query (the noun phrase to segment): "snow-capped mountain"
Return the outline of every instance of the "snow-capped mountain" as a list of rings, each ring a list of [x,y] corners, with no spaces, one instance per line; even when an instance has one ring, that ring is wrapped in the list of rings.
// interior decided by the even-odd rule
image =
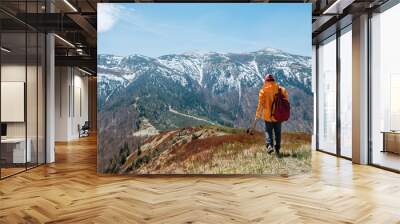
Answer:
[[[310,57],[291,54],[272,48],[266,48],[258,51],[245,53],[190,52],[166,55],[155,58],[139,55],[132,55],[125,57],[110,55],[98,55],[98,78],[99,112],[114,110],[118,107],[134,107],[139,116],[147,119],[160,130],[179,127],[190,123],[187,118],[193,116],[223,125],[238,127],[246,127],[252,121],[257,104],[258,92],[264,81],[264,74],[269,73],[274,74],[280,85],[285,86],[288,90],[293,109],[292,118],[285,126],[289,130],[311,132],[312,126],[311,61]],[[179,113],[189,115],[179,117],[178,113],[171,113],[171,108]]]

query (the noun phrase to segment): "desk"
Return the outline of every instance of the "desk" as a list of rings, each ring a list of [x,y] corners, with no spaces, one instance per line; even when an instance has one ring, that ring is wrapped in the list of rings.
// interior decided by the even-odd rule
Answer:
[[[7,138],[5,139],[1,139],[2,149],[2,156],[4,159],[3,154],[4,151],[7,156],[7,151],[12,153],[12,155],[6,157],[10,157],[9,159],[5,158],[8,162],[16,164],[21,163],[31,162],[31,139],[28,138],[26,142],[25,142],[25,138]],[[25,152],[25,147],[27,141],[27,144],[26,151]],[[12,157],[12,161],[10,161],[11,159]],[[11,149],[9,148],[12,147]]]
[[[386,132],[381,132],[383,135],[383,148],[382,152],[389,152],[393,153],[400,154],[400,132],[398,131],[384,131]]]

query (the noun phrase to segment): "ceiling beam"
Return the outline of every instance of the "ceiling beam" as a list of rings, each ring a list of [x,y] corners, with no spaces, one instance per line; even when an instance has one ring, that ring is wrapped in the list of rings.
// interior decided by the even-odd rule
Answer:
[[[354,0],[336,0],[326,8],[323,12],[323,14],[342,14],[344,10],[354,2],[356,1]]]
[[[97,32],[96,28],[91,25],[87,20],[87,19],[82,16],[83,15],[77,14],[68,14],[67,16],[83,29],[89,36],[90,37],[95,39],[96,37],[97,39]]]
[[[53,32],[74,31],[79,31],[83,29],[67,16],[65,14],[57,13],[19,13],[16,17],[20,20],[34,28],[43,32]]]
[[[95,57],[87,56],[55,56],[55,65],[58,66],[63,66],[82,67],[86,67],[92,70],[92,71],[96,71],[97,64],[97,60]]]

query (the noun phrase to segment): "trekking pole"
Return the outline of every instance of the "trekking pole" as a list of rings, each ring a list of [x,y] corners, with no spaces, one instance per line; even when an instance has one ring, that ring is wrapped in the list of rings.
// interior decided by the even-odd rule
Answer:
[[[255,130],[256,129],[256,125],[258,121],[258,119],[256,119],[253,121],[252,130]]]

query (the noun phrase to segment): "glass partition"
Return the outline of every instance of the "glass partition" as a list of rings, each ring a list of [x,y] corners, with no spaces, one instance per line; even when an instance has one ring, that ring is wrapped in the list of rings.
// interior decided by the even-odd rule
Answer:
[[[0,45],[1,49],[0,66],[0,91],[1,95],[0,100],[1,141],[0,148],[0,177],[1,179],[37,166],[37,165],[45,163],[45,65],[46,54],[45,49],[46,40],[44,34],[32,27],[10,16],[0,12]],[[1,1],[0,6],[5,6],[16,9],[16,12],[21,13],[27,12],[32,13],[38,13],[43,12],[44,1],[21,2],[17,4],[7,4]]]
[[[348,158],[352,158],[352,38],[351,25],[341,32],[340,41],[340,101],[340,151],[341,155]]]
[[[333,36],[319,46],[318,49],[318,116],[318,149],[324,151],[331,153],[336,153],[336,90],[336,36]]]
[[[371,109],[370,113],[371,119],[371,137],[372,143],[371,162],[376,165],[396,170],[400,170],[400,102],[398,97],[400,94],[400,65],[398,55],[400,51],[400,34],[398,31],[398,21],[400,21],[400,5],[397,5],[384,12],[373,16],[371,20],[372,59],[371,88]]]
[[[1,108],[1,128],[2,130],[1,143],[2,168],[1,173],[3,178],[25,170],[26,168],[26,162],[30,162],[31,152],[26,150],[27,146],[26,137],[27,130],[26,121],[26,81],[27,69],[26,62],[27,58],[26,45],[26,32],[3,33],[1,36],[2,53],[1,62]]]

